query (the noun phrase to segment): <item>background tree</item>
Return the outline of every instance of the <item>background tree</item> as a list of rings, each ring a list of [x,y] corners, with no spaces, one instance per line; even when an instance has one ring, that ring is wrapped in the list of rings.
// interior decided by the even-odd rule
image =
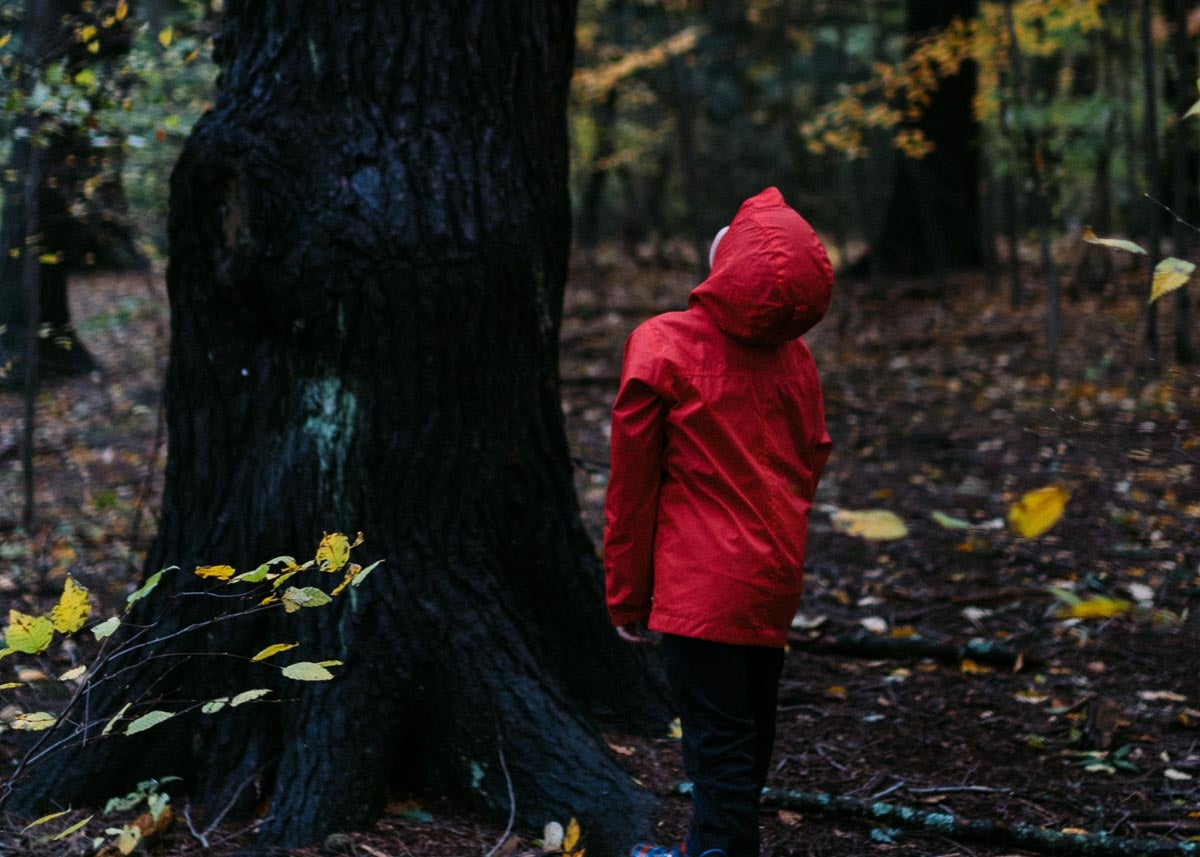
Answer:
[[[511,783],[519,819],[530,825],[577,814],[597,854],[620,847],[644,825],[650,802],[622,771],[592,724],[595,717],[666,728],[666,702],[637,654],[617,642],[604,616],[600,569],[578,518],[557,385],[556,351],[569,233],[565,108],[572,60],[574,2],[406,5],[377,0],[348,8],[334,0],[228,2],[217,54],[223,74],[217,107],[197,125],[173,174],[168,283],[173,322],[167,400],[169,447],[162,528],[147,569],[228,561],[236,565],[295,550],[324,530],[360,528],[368,533],[367,553],[387,561],[362,590],[323,620],[270,622],[195,638],[184,631],[200,609],[180,574],[160,615],[139,617],[179,631],[177,651],[255,651],[267,643],[296,638],[345,662],[338,682],[276,688],[289,703],[223,720],[179,717],[127,747],[124,739],[80,747],[27,784],[19,800],[96,800],[149,775],[179,775],[212,814],[232,800],[246,808],[269,798],[263,842],[293,846],[367,821],[391,781],[507,814]],[[201,698],[262,682],[249,663],[244,677],[153,659],[138,665],[94,711]]]
[[[24,377],[24,354],[30,326],[38,330],[39,365],[45,374],[73,374],[91,369],[94,362],[71,325],[67,286],[68,271],[89,267],[128,268],[143,263],[135,246],[118,170],[111,162],[120,157],[120,145],[96,145],[96,122],[79,121],[92,110],[86,105],[91,84],[74,81],[94,81],[102,66],[125,54],[129,49],[128,4],[114,0],[94,4],[73,0],[26,0],[19,40],[13,47],[21,55],[15,90],[5,94],[15,132],[5,175],[4,205],[0,217],[0,243],[6,250],[0,257],[0,366],[7,367],[10,381]],[[36,235],[29,247],[40,255],[38,317],[30,320],[23,289],[23,247]],[[33,147],[41,147],[36,221],[30,222],[20,189],[29,174]]]
[[[951,268],[977,268],[982,260],[979,237],[980,135],[974,112],[976,77],[974,62],[965,62],[938,82],[912,123],[932,148],[924,156],[897,159],[893,189],[881,230],[872,245],[871,262],[873,272],[910,274],[939,272]],[[907,3],[906,34],[913,40],[939,32],[955,21],[970,21],[976,13],[976,0],[960,0],[948,3],[931,3],[912,0]]]

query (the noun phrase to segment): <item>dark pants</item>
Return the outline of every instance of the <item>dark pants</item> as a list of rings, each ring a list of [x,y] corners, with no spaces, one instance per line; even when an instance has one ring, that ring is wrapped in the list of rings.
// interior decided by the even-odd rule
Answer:
[[[663,634],[663,648],[668,679],[681,721],[684,771],[693,783],[693,817],[687,840],[687,854],[696,857],[711,849],[721,849],[729,857],[759,857],[758,804],[767,776],[775,734],[777,692],[784,659],[784,649],[729,644]]]

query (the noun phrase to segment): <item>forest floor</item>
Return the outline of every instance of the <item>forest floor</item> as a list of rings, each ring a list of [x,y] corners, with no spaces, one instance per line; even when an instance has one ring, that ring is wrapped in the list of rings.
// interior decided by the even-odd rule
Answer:
[[[1144,311],[1133,283],[1065,299],[1059,379],[1050,382],[1042,296],[1031,278],[1026,306],[1015,311],[979,277],[952,277],[944,300],[920,282],[841,283],[829,318],[808,337],[822,373],[834,451],[811,524],[807,583],[781,690],[772,788],[842,795],[1011,824],[1177,840],[1200,836],[1200,414],[1200,369],[1167,366],[1148,374],[1142,342]],[[139,276],[94,276],[74,283],[75,319],[103,371],[46,387],[39,402],[36,526],[31,534],[20,529],[20,396],[0,392],[0,600],[32,612],[53,605],[69,572],[111,613],[135,584],[156,517],[165,451],[158,408],[168,332],[161,281]],[[562,339],[563,398],[585,523],[598,539],[607,474],[607,422],[626,334],[651,313],[684,307],[693,279],[688,272],[635,266],[614,253],[577,270],[568,292]],[[1022,848],[795,810],[763,810],[764,856],[835,857],[842,855],[1003,855],[1032,853]],[[373,829],[353,836],[354,853],[377,856],[488,854],[505,829],[438,804],[416,805],[400,796]],[[664,723],[662,736],[606,736],[631,773],[663,799],[655,830],[661,842],[676,841],[687,823],[677,742]],[[0,692],[0,727],[49,696],[67,663],[0,663],[0,684],[16,679],[33,683]],[[1020,539],[1004,523],[1009,508],[1024,492],[1058,484],[1071,493],[1062,520],[1040,539]],[[834,530],[837,509],[892,511],[908,525],[904,538],[872,542]],[[518,830],[499,854],[533,853],[540,831]],[[180,824],[158,853],[202,853]],[[973,638],[1002,646],[999,659],[956,651]],[[9,729],[0,733],[0,762],[7,768],[17,745]],[[1097,618],[1073,618],[1063,613],[1077,599],[1096,606]],[[915,641],[944,646],[937,657],[899,650]],[[230,853],[243,838],[232,829],[211,853]]]

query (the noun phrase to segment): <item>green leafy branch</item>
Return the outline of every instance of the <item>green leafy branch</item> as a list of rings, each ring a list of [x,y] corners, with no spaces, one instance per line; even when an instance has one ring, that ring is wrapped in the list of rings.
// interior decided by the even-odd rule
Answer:
[[[156,649],[171,640],[221,622],[242,619],[272,609],[290,614],[331,604],[346,588],[357,588],[382,563],[382,559],[366,567],[350,561],[351,551],[364,541],[361,532],[353,541],[341,532],[324,535],[313,559],[301,564],[289,556],[276,557],[241,575],[229,565],[198,567],[193,574],[198,578],[241,590],[237,597],[259,599],[252,606],[197,621],[170,633],[153,635],[154,625],[137,627],[126,619],[134,606],[151,595],[166,575],[180,571],[177,567],[167,567],[149,576],[139,588],[128,595],[123,613],[92,624],[88,630],[101,645],[90,665],[78,665],[57,677],[61,683],[75,686],[71,698],[58,714],[45,711],[20,712],[12,716],[10,729],[43,733],[26,752],[0,791],[0,808],[4,805],[18,779],[65,745],[100,726],[101,721],[77,724],[70,719],[83,696],[135,666],[129,656],[142,651]],[[34,615],[11,608],[0,659],[16,654],[41,655],[57,640],[61,642],[83,631],[92,614],[88,590],[68,576],[58,602],[45,614]],[[158,708],[130,712],[138,703],[131,700],[105,722],[97,737],[104,738],[118,734],[133,736],[153,728],[178,715],[195,711],[208,715],[263,699],[272,692],[269,688],[254,688],[170,710]],[[273,643],[252,655],[210,653],[274,667],[285,678],[296,681],[327,681],[336,677],[330,669],[342,664],[340,660],[298,661],[282,666],[266,663],[277,655],[298,648],[298,642]],[[317,585],[296,585],[306,575],[338,575],[342,578],[328,593]],[[19,678],[0,684],[0,693],[11,692],[31,682]],[[213,590],[199,593],[201,597],[218,597]],[[122,658],[131,664],[113,669]],[[169,654],[149,657],[179,657]]]

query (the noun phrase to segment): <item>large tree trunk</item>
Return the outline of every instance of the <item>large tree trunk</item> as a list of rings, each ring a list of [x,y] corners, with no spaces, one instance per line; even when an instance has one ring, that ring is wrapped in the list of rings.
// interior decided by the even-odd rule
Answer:
[[[880,236],[872,245],[869,264],[874,273],[937,274],[944,269],[977,268],[982,262],[979,238],[979,154],[978,127],[971,110],[976,84],[975,68],[969,62],[956,74],[942,81],[918,122],[918,127],[935,146],[934,152],[909,164],[900,159],[895,172],[895,183]],[[911,37],[921,37],[947,25],[956,18],[970,19],[976,12],[976,0],[935,3],[908,0],[906,30]]]
[[[618,644],[604,614],[600,569],[577,513],[559,398],[556,353],[569,234],[565,108],[573,45],[574,1],[396,4],[386,0],[238,0],[228,3],[218,54],[224,73],[218,106],[196,126],[172,177],[169,272],[173,333],[167,393],[169,449],[162,530],[147,569],[225,562],[243,566],[283,553],[299,555],[326,530],[365,530],[365,559],[387,561],[361,588],[320,610],[225,625],[170,641],[173,651],[252,653],[268,643],[298,639],[305,657],[345,661],[329,684],[264,683],[260,664],[219,668],[204,659],[142,663],[122,691],[92,702],[110,711],[129,698],[203,699],[251,687],[275,686],[286,704],[246,706],[216,717],[180,717],[136,738],[95,742],[67,763],[44,769],[20,794],[24,806],[43,796],[72,801],[119,793],[142,775],[177,774],[213,814],[248,780],[242,803],[271,799],[261,840],[290,847],[367,821],[389,782],[458,798],[504,816],[510,776],[519,820],[532,825],[576,815],[593,835],[588,853],[615,853],[645,824],[651,804],[614,760],[592,724],[596,716],[662,728],[668,713],[662,691],[638,653]],[[165,635],[211,613],[213,599],[184,597],[197,586],[185,573],[150,599]]]

